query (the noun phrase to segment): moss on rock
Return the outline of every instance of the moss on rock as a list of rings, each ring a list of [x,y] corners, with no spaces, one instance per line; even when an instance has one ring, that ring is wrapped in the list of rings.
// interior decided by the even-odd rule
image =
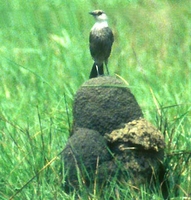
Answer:
[[[164,138],[161,132],[158,130],[150,123],[144,119],[139,119],[122,125],[122,128],[113,131],[105,136],[108,140],[108,144],[116,160],[121,163],[121,168],[122,174],[127,173],[130,180],[126,179],[134,185],[138,185],[146,182],[151,180],[155,176],[158,169],[163,160],[164,156],[164,146],[165,148]]]

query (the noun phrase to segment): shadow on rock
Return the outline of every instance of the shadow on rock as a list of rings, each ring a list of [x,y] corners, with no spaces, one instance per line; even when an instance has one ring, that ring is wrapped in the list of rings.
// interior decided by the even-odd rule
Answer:
[[[74,135],[70,137],[64,150],[63,151],[62,155],[64,163],[65,178],[65,182],[64,184],[66,188],[69,187],[78,188],[80,184],[80,183],[88,186],[92,181],[94,178],[96,167],[107,161],[111,160],[111,155],[108,150],[105,139],[96,131],[88,129],[80,128],[75,132],[75,134]]]

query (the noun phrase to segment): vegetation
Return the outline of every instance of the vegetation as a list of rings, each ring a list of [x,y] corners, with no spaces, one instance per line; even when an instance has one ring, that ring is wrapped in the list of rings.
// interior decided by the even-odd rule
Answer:
[[[191,103],[191,61],[190,57],[191,47],[191,0],[182,1],[176,0],[132,0],[92,1],[79,0],[67,1],[56,0],[52,1],[40,0],[23,1],[19,0],[7,0],[0,3],[1,14],[0,19],[0,66],[1,70],[0,77],[1,82],[0,99],[0,199],[75,199],[75,195],[80,199],[125,199],[162,199],[160,184],[152,193],[146,186],[134,191],[126,185],[113,183],[105,190],[102,198],[97,189],[89,190],[82,186],[80,191],[66,194],[61,187],[62,177],[61,171],[62,163],[59,155],[66,143],[72,120],[72,104],[75,93],[82,83],[87,80],[93,63],[88,48],[89,31],[94,22],[87,12],[99,8],[105,10],[109,17],[109,23],[114,32],[115,40],[111,56],[109,60],[109,67],[111,75],[117,74],[127,81],[131,89],[143,111],[145,117],[159,128],[165,136],[166,144],[165,157],[166,177],[169,182],[169,194],[172,199],[179,199],[185,197],[190,197],[191,185]]]

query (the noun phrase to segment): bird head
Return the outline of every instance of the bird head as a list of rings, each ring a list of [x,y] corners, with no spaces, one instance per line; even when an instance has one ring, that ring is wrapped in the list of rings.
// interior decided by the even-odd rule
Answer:
[[[95,10],[91,12],[88,13],[91,14],[96,20],[97,21],[106,21],[107,20],[107,16],[104,11],[100,10]]]

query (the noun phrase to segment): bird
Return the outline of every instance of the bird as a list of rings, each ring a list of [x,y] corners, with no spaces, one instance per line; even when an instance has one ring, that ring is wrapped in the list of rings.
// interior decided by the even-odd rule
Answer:
[[[91,12],[88,13],[90,14],[94,17],[96,21],[92,28],[91,29],[89,36],[89,47],[91,55],[94,61],[94,63],[92,67],[89,78],[94,78],[104,74],[103,64],[104,65],[105,64],[108,76],[109,72],[107,64],[108,64],[108,58],[109,58],[114,40],[114,36],[112,31],[109,27],[107,22],[108,18],[106,14],[103,10],[95,10]]]

